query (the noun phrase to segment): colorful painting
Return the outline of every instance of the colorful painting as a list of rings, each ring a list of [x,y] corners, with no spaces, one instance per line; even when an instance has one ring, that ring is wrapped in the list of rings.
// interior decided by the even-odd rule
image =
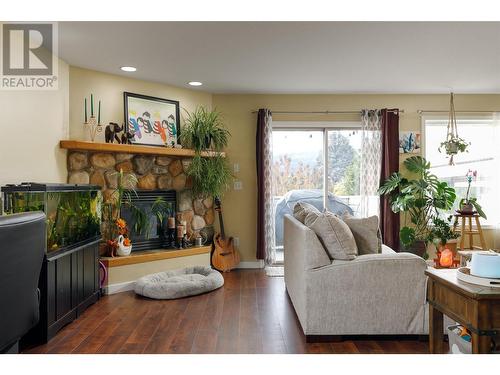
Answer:
[[[135,135],[131,140],[132,144],[137,144],[161,146],[173,146],[178,143],[180,127],[179,118],[179,102],[171,100],[124,92],[126,130],[131,132]]]
[[[405,153],[419,153],[420,151],[421,134],[418,132],[401,132],[399,138],[399,152],[404,154]]]

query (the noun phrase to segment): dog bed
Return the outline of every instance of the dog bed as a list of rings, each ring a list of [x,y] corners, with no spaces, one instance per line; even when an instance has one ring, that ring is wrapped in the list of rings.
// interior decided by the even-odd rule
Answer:
[[[137,280],[135,286],[135,293],[147,297],[155,299],[173,299],[196,295],[208,292],[219,288],[223,286],[224,280],[221,273],[207,266],[195,266],[147,275]]]

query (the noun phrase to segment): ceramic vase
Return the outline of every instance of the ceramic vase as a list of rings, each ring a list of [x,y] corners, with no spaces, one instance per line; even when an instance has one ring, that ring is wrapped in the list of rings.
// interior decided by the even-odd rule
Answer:
[[[124,243],[125,238],[123,235],[119,235],[117,239],[117,241],[118,247],[116,252],[118,256],[126,256],[130,255],[132,249],[132,245],[129,246],[125,246]]]

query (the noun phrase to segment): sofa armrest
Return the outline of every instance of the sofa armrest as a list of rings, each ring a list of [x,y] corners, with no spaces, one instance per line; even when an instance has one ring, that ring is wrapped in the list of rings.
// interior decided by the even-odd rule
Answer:
[[[409,253],[364,254],[351,261],[334,261],[331,265],[308,271],[306,292],[308,311],[307,325],[311,332],[324,331],[324,327],[335,327],[337,333],[354,334],[361,332],[368,334],[391,333],[410,333],[421,334],[424,330],[424,318],[426,279],[425,273],[426,263],[422,258]],[[320,311],[330,311],[326,317]],[[357,332],[352,332],[353,327],[357,327]]]
[[[297,315],[302,326],[305,331],[307,309],[306,302],[306,290],[308,271],[313,269],[331,264],[331,261],[316,235],[312,230],[307,227],[290,215],[285,215],[284,220],[284,274],[286,289],[295,308]]]

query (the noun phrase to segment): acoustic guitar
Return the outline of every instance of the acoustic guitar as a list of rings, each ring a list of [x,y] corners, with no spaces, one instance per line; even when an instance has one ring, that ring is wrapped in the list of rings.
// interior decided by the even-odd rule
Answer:
[[[237,250],[234,249],[233,241],[233,237],[226,238],[223,221],[221,204],[220,200],[217,196],[215,199],[215,210],[219,213],[220,232],[214,236],[214,248],[212,256],[212,266],[216,269],[222,272],[228,272],[239,264],[240,260],[240,256]]]

